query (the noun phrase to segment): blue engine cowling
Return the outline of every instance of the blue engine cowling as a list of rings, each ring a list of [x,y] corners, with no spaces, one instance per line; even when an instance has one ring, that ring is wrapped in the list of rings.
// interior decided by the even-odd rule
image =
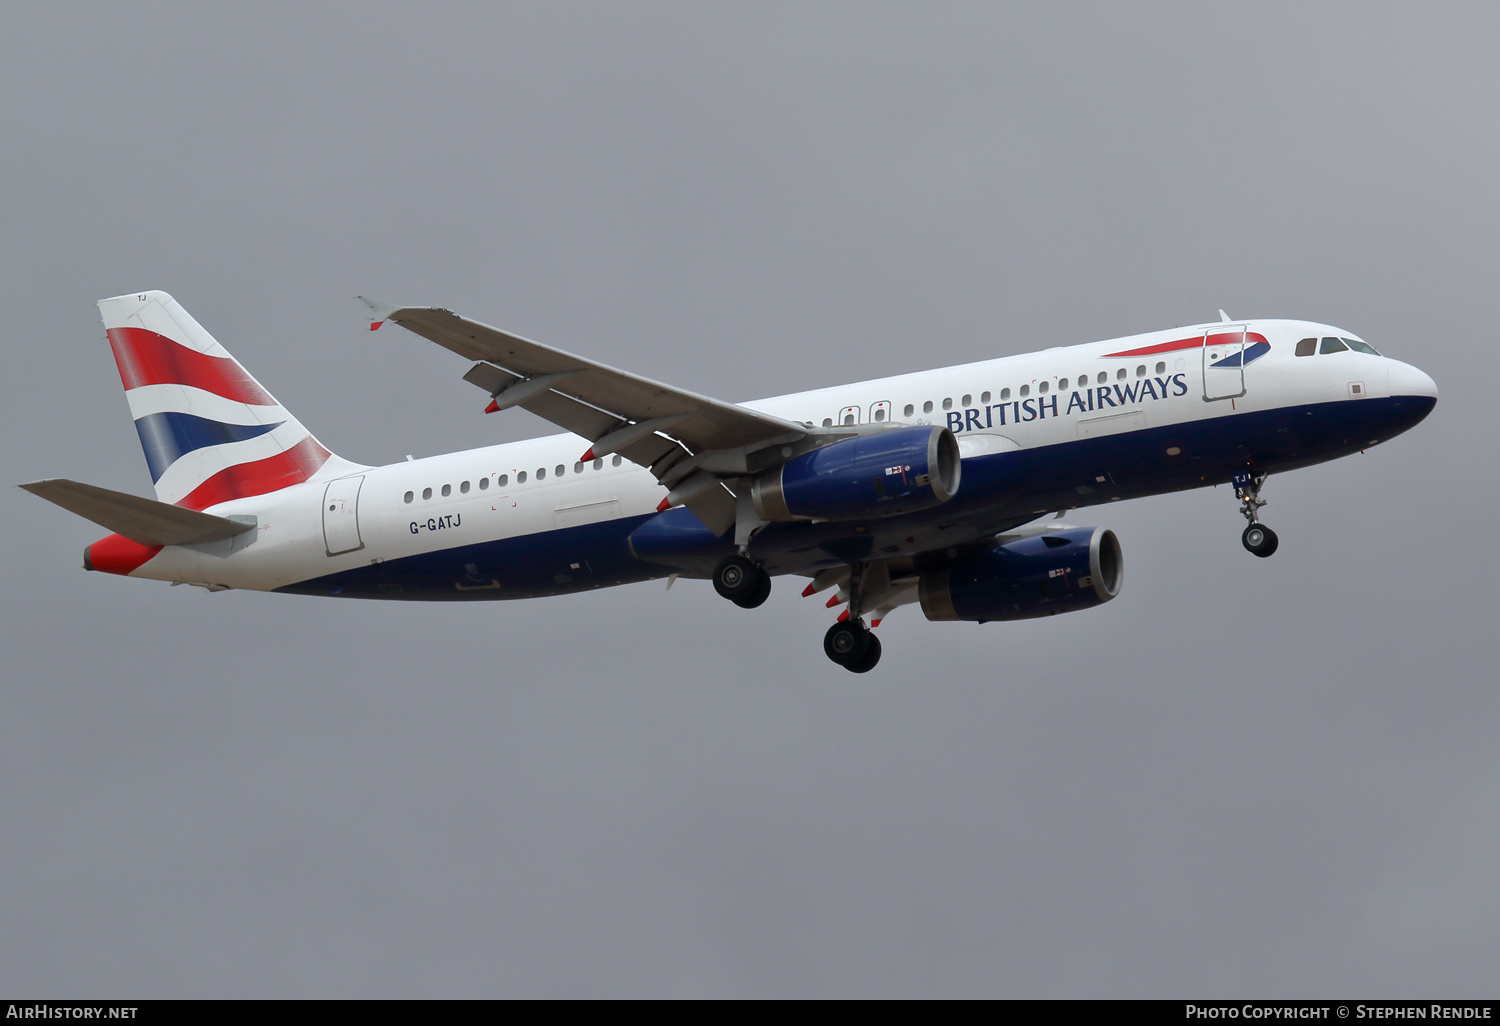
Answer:
[[[936,426],[915,426],[883,430],[851,438],[807,452],[755,477],[750,490],[757,515],[768,521],[785,521],[802,519],[843,520],[891,516],[926,509],[948,501],[957,493],[962,467],[957,442],[949,428]]]
[[[956,620],[980,622],[1041,617],[1092,607],[1113,599],[1120,591],[1123,574],[1122,552],[1114,532],[1101,528],[1075,528],[1014,539],[962,559],[943,569],[923,573],[918,584],[921,607],[929,620]]]

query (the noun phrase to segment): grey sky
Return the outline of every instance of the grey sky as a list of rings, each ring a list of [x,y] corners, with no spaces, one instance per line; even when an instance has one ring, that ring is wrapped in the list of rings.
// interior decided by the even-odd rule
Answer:
[[[854,678],[821,656],[827,613],[783,580],[759,611],[732,608],[701,582],[460,608],[204,592],[83,573],[79,555],[102,532],[13,488],[0,489],[6,573],[0,743],[0,990],[14,995],[223,996],[648,995],[1493,996],[1500,927],[1500,831],[1492,395],[1500,253],[1500,16],[1493,5],[632,5],[8,5],[0,16],[0,276],[7,284],[3,482],[63,475],[146,495],[149,482],[93,301],[137,288],[170,291],[333,450],[372,464],[548,431],[521,411],[486,418],[460,359],[396,328],[369,334],[355,293],[435,305],[712,395],[741,399],[1234,315],[1304,317],[1337,323],[1434,375],[1443,397],[1428,423],[1369,454],[1270,480],[1266,518],[1283,540],[1275,559],[1250,558],[1225,488],[1072,514],[1119,532],[1128,570],[1120,600],[1064,619],[978,626],[928,623],[911,607],[888,620],[880,669]]]

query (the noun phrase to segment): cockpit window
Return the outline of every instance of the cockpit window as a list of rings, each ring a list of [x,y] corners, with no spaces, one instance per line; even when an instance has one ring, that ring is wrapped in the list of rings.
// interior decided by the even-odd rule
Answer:
[[[1299,341],[1296,346],[1295,355],[1299,357],[1311,356],[1315,353],[1317,345],[1317,338],[1306,338]]]
[[[1350,338],[1342,338],[1351,350],[1378,356],[1382,355],[1377,350],[1365,343],[1356,339]]]
[[[1340,338],[1323,337],[1320,348],[1320,354],[1328,354],[1346,350],[1348,348]]]

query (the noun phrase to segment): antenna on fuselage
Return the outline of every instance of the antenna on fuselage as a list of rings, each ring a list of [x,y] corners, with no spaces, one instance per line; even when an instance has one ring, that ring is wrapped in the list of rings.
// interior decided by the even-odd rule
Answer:
[[[1223,309],[1221,308],[1219,312],[1221,323],[1230,323],[1231,319]]]

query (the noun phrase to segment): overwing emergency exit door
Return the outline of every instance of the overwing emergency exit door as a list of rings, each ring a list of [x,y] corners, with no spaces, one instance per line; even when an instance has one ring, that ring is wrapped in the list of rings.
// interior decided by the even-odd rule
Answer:
[[[358,525],[358,499],[364,476],[360,475],[338,479],[329,483],[325,491],[322,514],[326,553],[331,556],[363,548]]]

